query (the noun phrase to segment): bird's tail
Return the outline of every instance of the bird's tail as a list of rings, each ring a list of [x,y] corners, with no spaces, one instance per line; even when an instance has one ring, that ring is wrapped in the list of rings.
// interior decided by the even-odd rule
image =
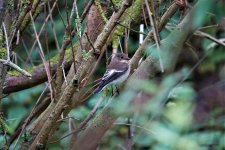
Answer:
[[[101,92],[104,88],[106,86],[104,86],[101,84],[95,89],[94,94]]]
[[[94,94],[98,93],[102,91],[102,88],[100,86],[96,88],[94,92]]]

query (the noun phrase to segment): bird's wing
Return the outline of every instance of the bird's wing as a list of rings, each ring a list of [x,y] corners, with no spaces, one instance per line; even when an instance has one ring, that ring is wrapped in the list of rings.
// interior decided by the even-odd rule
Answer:
[[[115,80],[122,75],[128,70],[128,67],[126,67],[120,70],[113,69],[107,70],[106,71],[106,72],[102,78],[102,81],[106,82],[105,83],[105,85]]]
[[[105,86],[115,80],[121,76],[128,70],[128,66],[126,67],[120,69],[122,70],[111,69],[107,69],[103,77],[102,78],[98,88],[97,88],[95,93],[97,93],[101,91]]]

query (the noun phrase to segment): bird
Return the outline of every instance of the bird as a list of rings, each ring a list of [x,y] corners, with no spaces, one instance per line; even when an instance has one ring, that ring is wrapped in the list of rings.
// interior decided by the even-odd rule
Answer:
[[[121,83],[127,79],[130,73],[130,64],[129,62],[130,58],[126,55],[128,54],[121,53],[117,53],[112,55],[112,58],[109,65],[107,67],[106,71],[101,79],[99,86],[98,86],[94,92],[94,93],[98,93],[102,91],[106,86],[111,85],[116,85]]]

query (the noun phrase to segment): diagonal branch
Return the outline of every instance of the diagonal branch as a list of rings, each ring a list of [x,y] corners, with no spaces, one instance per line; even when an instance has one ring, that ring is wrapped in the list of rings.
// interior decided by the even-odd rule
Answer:
[[[23,76],[7,76],[6,78],[6,82],[3,89],[3,93],[6,94],[11,94],[9,93],[20,91],[29,88],[33,87],[42,83],[48,80],[47,78],[46,71],[44,67],[45,66],[40,66],[42,67],[38,67],[33,71],[32,72],[32,77],[31,79]],[[69,68],[71,64],[71,63],[68,62],[64,64],[64,68],[67,72]],[[51,66],[51,71],[54,75],[56,72],[56,64],[52,65]]]
[[[4,63],[4,64],[9,66],[13,68],[22,74],[28,77],[31,77],[32,75],[26,71],[22,69],[17,65],[11,62],[10,57],[10,52],[8,37],[6,29],[4,22],[2,23],[4,24],[2,24],[5,36],[6,43],[7,55],[7,60],[0,59],[0,62]]]
[[[71,42],[73,38],[77,32],[76,28],[75,28],[71,31],[70,36],[70,38],[69,39],[65,39],[63,42],[63,44],[61,48],[61,50],[59,54],[59,58],[57,67],[56,78],[56,85],[58,88],[59,91],[60,88],[59,87],[61,87],[62,83],[62,74],[63,76],[62,69],[62,65],[64,58],[66,48]],[[86,7],[85,7],[84,11],[81,16],[80,19],[80,23],[82,23],[91,6],[94,2],[94,0],[90,0]]]
[[[151,43],[153,40],[153,30],[151,30],[146,37],[141,45],[136,51],[131,60],[131,67],[133,71],[136,67],[137,68],[139,60],[140,60],[145,51],[145,50],[149,43]],[[158,31],[161,31],[165,25],[166,25],[170,18],[174,15],[177,10],[178,10],[179,6],[174,3],[167,9],[167,10],[162,17],[158,25]]]
[[[160,46],[161,44],[160,39],[159,32],[157,28],[156,18],[155,17],[155,13],[153,1],[150,1],[151,10],[150,8],[147,0],[145,0],[145,2],[147,9],[150,20],[150,23],[153,29],[153,33],[157,48],[158,52],[160,66],[161,68],[161,72],[164,72],[164,68],[162,62],[162,60],[160,52]]]
[[[225,43],[217,39],[209,34],[206,33],[201,31],[197,31],[196,30],[195,35],[202,37],[204,37],[224,47],[225,47]]]
[[[35,36],[37,39],[37,40],[39,47],[39,53],[40,55],[45,68],[49,84],[49,88],[51,93],[51,98],[52,102],[54,100],[54,96],[52,82],[51,83],[52,79],[50,71],[50,66],[48,62],[46,61],[44,53],[40,42],[38,36],[34,23],[34,20],[32,16],[31,11],[30,14],[31,20],[35,34]]]

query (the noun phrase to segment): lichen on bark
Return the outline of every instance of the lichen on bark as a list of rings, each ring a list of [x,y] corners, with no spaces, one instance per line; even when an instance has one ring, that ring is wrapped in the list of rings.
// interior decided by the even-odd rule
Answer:
[[[141,12],[141,4],[142,4],[141,0],[136,0],[130,8],[126,10],[126,14],[125,12],[123,16],[122,16],[120,20],[120,24],[124,25],[122,26],[120,26],[120,25],[116,27],[115,31],[112,36],[113,40],[112,41],[113,45],[112,43],[113,48],[117,49],[119,45],[119,41],[121,36],[123,36],[125,29],[125,27],[123,26],[129,27],[129,23],[134,20],[135,20],[135,18],[139,17],[139,16]],[[116,1],[116,7],[118,3],[119,5],[120,3],[119,1]]]

